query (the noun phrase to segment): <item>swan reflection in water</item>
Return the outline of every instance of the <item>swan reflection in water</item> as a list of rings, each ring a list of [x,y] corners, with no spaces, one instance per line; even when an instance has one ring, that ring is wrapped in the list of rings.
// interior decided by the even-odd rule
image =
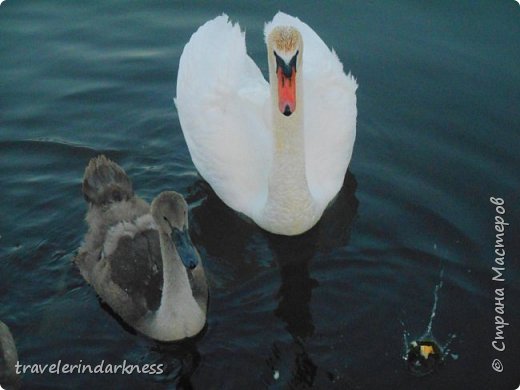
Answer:
[[[218,284],[226,285],[227,278],[231,285],[239,285],[255,277],[267,267],[265,263],[278,268],[280,276],[280,285],[273,288],[276,304],[273,315],[281,320],[290,337],[290,342],[276,340],[273,344],[270,355],[265,360],[268,369],[262,379],[266,385],[287,385],[291,387],[302,387],[311,386],[317,382],[331,385],[334,380],[333,374],[317,367],[307,352],[305,343],[316,332],[310,305],[313,289],[321,285],[310,273],[311,261],[318,253],[322,254],[347,245],[350,238],[351,224],[357,213],[358,203],[355,194],[357,184],[353,175],[347,171],[342,189],[324,214],[320,222],[312,229],[303,235],[291,237],[274,235],[264,231],[225,205],[205,182],[199,181],[190,190],[187,200],[194,208],[190,211],[193,219],[190,223],[194,243],[205,250],[208,256],[219,260],[208,261],[210,287],[218,288]],[[229,329],[228,332],[232,338],[233,329]]]

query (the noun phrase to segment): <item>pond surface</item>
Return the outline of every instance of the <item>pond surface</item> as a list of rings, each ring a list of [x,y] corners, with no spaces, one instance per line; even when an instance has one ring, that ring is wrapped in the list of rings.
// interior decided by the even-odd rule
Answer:
[[[515,389],[520,383],[519,237],[520,171],[520,6],[514,1],[437,2],[426,5],[412,1],[292,2],[152,2],[101,0],[82,2],[6,0],[0,7],[0,316],[12,329],[22,364],[92,363],[166,364],[163,375],[41,375],[26,373],[22,379],[25,389],[105,388],[138,389],[187,388],[201,389],[314,388],[367,389]],[[279,9],[302,18],[320,35],[358,79],[358,126],[353,158],[342,191],[315,228],[303,236],[290,238],[270,235],[228,209],[199,177],[188,154],[173,103],[178,63],[183,46],[199,25],[225,11],[247,31],[248,52],[266,75],[267,65],[262,27]],[[207,328],[199,337],[183,343],[159,344],[133,332],[113,316],[82,278],[72,261],[86,231],[81,181],[87,161],[102,152],[126,168],[138,194],[149,201],[162,190],[175,189],[186,196],[191,206],[191,234],[207,269],[211,295]],[[433,308],[435,288],[443,278],[431,330],[441,345],[451,340],[445,363],[436,374],[418,378],[409,374],[402,358],[404,332],[419,338],[426,330]],[[491,196],[504,198],[506,214],[504,282],[493,281],[496,210],[489,200]],[[495,288],[505,288],[505,352],[495,351],[491,344],[495,336]],[[496,374],[490,365],[495,358],[502,360],[504,371]]]

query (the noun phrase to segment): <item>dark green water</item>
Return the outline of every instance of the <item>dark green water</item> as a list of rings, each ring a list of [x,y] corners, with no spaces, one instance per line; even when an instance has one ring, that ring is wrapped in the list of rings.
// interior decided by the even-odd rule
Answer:
[[[98,388],[107,389],[217,388],[236,389],[276,388],[407,389],[515,389],[520,383],[519,239],[520,169],[520,6],[514,1],[445,1],[422,3],[412,1],[250,2],[27,1],[7,0],[0,7],[0,318],[13,330],[22,364],[71,363],[164,363],[167,367],[165,375],[23,375],[24,389]],[[358,131],[352,163],[341,194],[315,229],[300,238],[282,238],[269,235],[225,207],[198,177],[188,153],[173,104],[178,62],[183,46],[199,25],[225,11],[247,31],[248,51],[265,74],[267,66],[262,26],[280,9],[303,19],[320,35],[358,79]],[[207,330],[193,341],[168,345],[153,342],[122,326],[102,304],[71,262],[86,230],[80,183],[88,159],[100,153],[105,153],[126,168],[138,193],[149,201],[162,190],[175,189],[186,195],[191,205],[193,238],[204,259],[209,277],[211,296]],[[402,359],[403,327],[414,336],[422,335],[428,324],[441,265],[445,269],[432,331],[441,344],[455,334],[446,363],[437,373],[420,379],[409,375]],[[495,210],[488,197],[504,197],[507,222],[505,283],[493,282]],[[495,334],[494,288],[505,287],[506,351],[498,353],[490,346]],[[503,362],[503,373],[495,373],[490,364],[497,357]]]

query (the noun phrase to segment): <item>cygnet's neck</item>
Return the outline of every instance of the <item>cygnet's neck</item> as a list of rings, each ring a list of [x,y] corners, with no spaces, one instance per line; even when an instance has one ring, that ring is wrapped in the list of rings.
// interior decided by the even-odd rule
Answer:
[[[160,308],[174,309],[176,305],[174,297],[180,298],[186,291],[191,295],[191,288],[186,269],[182,263],[177,251],[170,237],[165,233],[161,231],[160,234],[160,240],[163,269],[163,288]]]
[[[205,314],[193,296],[186,268],[183,264],[170,236],[159,229],[159,234],[163,267],[163,286],[161,300],[159,309],[150,317],[146,321],[144,326],[151,330],[151,333],[155,339],[166,341],[176,340],[196,335],[204,327],[205,321]]]

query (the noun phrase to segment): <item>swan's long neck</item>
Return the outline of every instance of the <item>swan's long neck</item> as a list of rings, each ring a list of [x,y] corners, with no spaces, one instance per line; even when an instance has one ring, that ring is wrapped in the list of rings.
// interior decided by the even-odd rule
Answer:
[[[153,328],[153,332],[157,335],[155,338],[167,341],[192,336],[200,331],[205,323],[205,315],[193,296],[186,268],[183,265],[171,238],[166,233],[159,230],[159,234],[163,268],[163,287],[160,305],[159,309],[154,314],[146,326]]]
[[[307,199],[312,200],[308,187],[305,169],[305,143],[303,129],[303,122],[300,114],[303,107],[300,101],[296,111],[289,117],[285,117],[278,109],[273,107],[273,136],[274,141],[273,150],[273,157],[268,186],[269,199],[271,202],[282,203],[296,200],[300,202]],[[300,91],[298,95],[302,95]]]
[[[314,201],[309,189],[306,174],[305,142],[303,120],[303,82],[300,68],[296,74],[296,110],[289,116],[282,115],[278,107],[278,97],[276,69],[273,60],[269,58],[271,98],[272,104],[273,157],[268,185],[268,196],[263,218],[270,224],[268,231],[290,235],[299,234],[309,229],[316,221],[319,216],[315,210]]]

